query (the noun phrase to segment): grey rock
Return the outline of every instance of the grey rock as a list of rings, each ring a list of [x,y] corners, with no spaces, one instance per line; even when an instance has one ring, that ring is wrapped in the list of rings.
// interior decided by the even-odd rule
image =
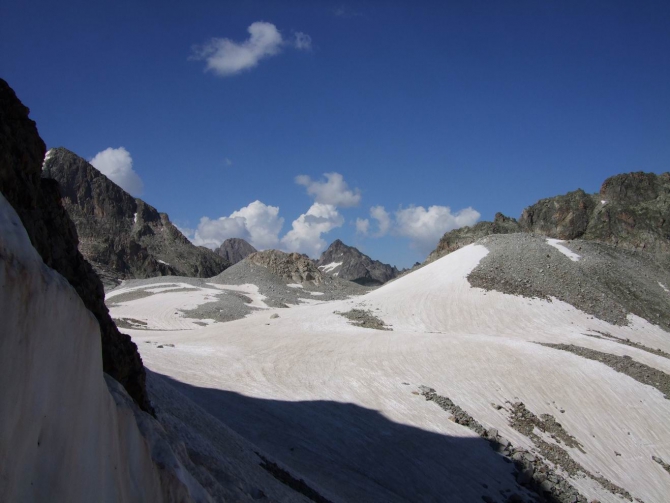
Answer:
[[[518,221],[498,213],[493,222],[480,222],[474,226],[457,229],[445,234],[427,260],[429,262],[469,244],[487,235],[523,232],[538,234],[558,239],[595,241],[630,250],[644,250],[655,254],[667,263],[670,248],[670,173],[660,174],[636,172],[612,176],[604,181],[598,194],[588,194],[581,189],[566,194],[544,199],[526,208]]]
[[[108,286],[118,284],[119,280],[169,275],[208,277],[219,275],[230,263],[209,249],[193,245],[171,222],[165,213],[160,213],[142,200],[131,196],[82,158],[64,148],[51,149],[43,165],[42,178],[55,180],[60,185],[63,206],[74,223],[79,237],[79,250],[101,275]]]
[[[253,246],[243,239],[239,238],[228,238],[214,251],[232,265],[239,262],[248,256],[258,251]]]
[[[335,275],[341,279],[352,281],[362,285],[371,286],[380,285],[398,276],[400,273],[396,267],[372,259],[368,256],[362,253],[356,248],[346,245],[338,239],[333,242],[323,253],[316,263],[319,268],[323,270],[328,264],[337,263],[341,263],[341,265],[327,272],[329,275]]]
[[[277,276],[283,279],[297,283],[312,282],[315,286],[324,282],[324,275],[307,256],[296,253],[287,253],[276,250],[266,250],[251,254],[245,259],[250,263],[264,267]]]

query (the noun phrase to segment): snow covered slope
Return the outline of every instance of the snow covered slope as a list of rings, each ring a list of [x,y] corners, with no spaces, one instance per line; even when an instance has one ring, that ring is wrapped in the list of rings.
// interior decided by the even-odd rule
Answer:
[[[666,501],[670,490],[670,358],[670,334],[640,317],[628,315],[628,325],[608,323],[557,299],[530,298],[472,287],[466,278],[490,252],[484,245],[472,244],[359,298],[281,309],[265,309],[233,322],[180,331],[130,331],[148,368],[164,376],[177,390],[266,451],[334,501],[485,501],[530,500],[539,494],[557,501]],[[559,271],[588,262],[588,248],[577,263],[541,238],[538,251],[560,263]],[[354,309],[391,330],[374,330],[351,324],[344,315]]]

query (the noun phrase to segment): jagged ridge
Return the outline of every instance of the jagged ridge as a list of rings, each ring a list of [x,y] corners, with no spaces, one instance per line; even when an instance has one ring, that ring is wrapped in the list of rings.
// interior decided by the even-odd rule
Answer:
[[[643,250],[667,257],[670,246],[670,173],[660,174],[636,172],[616,175],[605,180],[598,194],[589,195],[581,189],[566,194],[544,199],[526,208],[518,221],[498,213],[493,222],[481,222],[471,227],[465,227],[448,232],[441,238],[436,249],[428,256],[427,263],[491,234],[534,233],[557,239],[580,239],[600,242],[631,250]]]

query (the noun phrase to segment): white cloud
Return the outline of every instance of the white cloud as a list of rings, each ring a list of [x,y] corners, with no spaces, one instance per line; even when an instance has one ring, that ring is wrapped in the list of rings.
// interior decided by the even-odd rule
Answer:
[[[351,190],[343,178],[341,174],[334,172],[324,174],[326,181],[313,181],[308,175],[300,175],[295,178],[295,182],[306,187],[309,195],[314,197],[317,203],[339,207],[350,207],[358,205],[361,199],[360,189]]]
[[[395,212],[395,223],[394,234],[410,238],[412,242],[412,246],[424,253],[429,253],[435,246],[444,233],[463,226],[472,225],[479,219],[480,213],[469,207],[452,214],[450,207],[444,206],[431,206],[427,209],[421,206],[416,207],[412,206]]]
[[[294,40],[293,45],[296,49],[300,50],[309,51],[312,49],[312,38],[308,34],[301,32],[294,32]]]
[[[233,161],[230,159],[226,157],[225,159],[224,157],[224,164],[227,166],[231,166],[233,165]]]
[[[391,226],[391,218],[390,214],[386,211],[384,207],[379,205],[370,208],[370,213],[371,217],[377,221],[378,230],[372,237],[381,237],[387,234]]]
[[[288,45],[300,50],[310,50],[312,42],[310,35],[300,32],[295,32],[293,41],[288,42],[284,40],[281,34],[273,23],[258,21],[251,24],[247,30],[250,35],[246,41],[238,42],[225,38],[212,38],[206,45],[194,47],[190,59],[206,61],[206,70],[210,70],[221,76],[230,76],[255,67],[263,59],[279,54],[284,46]]]
[[[368,219],[365,219],[357,218],[355,223],[357,235],[358,234],[365,236],[368,235],[369,231],[369,225],[370,223]]]
[[[334,205],[315,202],[305,214],[300,215],[292,224],[292,229],[282,238],[281,242],[284,248],[288,251],[295,251],[307,254],[312,257],[318,257],[326,246],[326,242],[321,237],[321,235],[343,225],[344,219],[338,212]]]
[[[98,153],[90,160],[90,164],[127,192],[134,196],[138,196],[142,194],[143,190],[143,182],[139,176],[133,169],[133,162],[130,154],[123,146],[116,149],[112,148],[108,148]]]
[[[216,248],[226,239],[234,237],[245,239],[253,246],[259,250],[276,247],[280,241],[278,237],[284,222],[284,218],[278,216],[280,208],[266,205],[258,200],[234,212],[228,217],[223,217],[213,220],[206,217],[202,217],[194,235],[193,243],[211,248]]]

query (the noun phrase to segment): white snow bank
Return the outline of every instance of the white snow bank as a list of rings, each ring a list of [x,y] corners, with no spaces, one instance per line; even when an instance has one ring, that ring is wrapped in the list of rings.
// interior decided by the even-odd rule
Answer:
[[[162,442],[158,422],[135,407],[118,383],[110,381],[114,394],[113,398],[103,377],[99,325],[75,291],[63,277],[45,265],[32,246],[19,218],[5,199],[0,196],[0,341],[0,501],[134,502],[167,500],[206,501],[209,497],[182,467],[167,444]]]
[[[339,267],[344,263],[342,262],[332,262],[330,263],[325,265],[319,266],[319,270],[320,269],[324,272],[329,272]]]
[[[550,238],[545,239],[549,245],[554,247],[571,260],[577,262],[581,257],[581,256],[573,252],[566,247],[561,245],[560,243],[566,242],[563,240],[554,239]]]
[[[292,288],[303,288],[303,286],[302,284],[294,283],[292,284],[288,284],[285,286]]]

